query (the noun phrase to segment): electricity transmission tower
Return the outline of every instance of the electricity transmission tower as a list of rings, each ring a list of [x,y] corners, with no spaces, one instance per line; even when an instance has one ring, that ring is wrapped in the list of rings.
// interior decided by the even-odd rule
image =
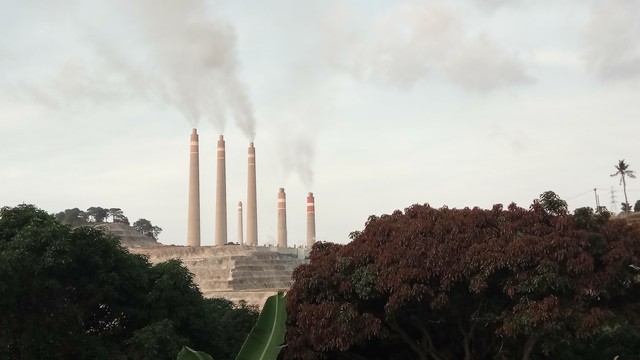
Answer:
[[[613,186],[611,186],[611,193],[610,191],[611,197],[611,212],[613,213],[617,213],[616,206],[616,196],[615,191]]]

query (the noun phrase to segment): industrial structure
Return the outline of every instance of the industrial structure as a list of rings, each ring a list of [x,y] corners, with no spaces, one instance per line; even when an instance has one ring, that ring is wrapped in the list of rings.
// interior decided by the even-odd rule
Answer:
[[[187,242],[188,246],[196,247],[200,246],[200,201],[199,178],[199,143],[197,130],[193,129],[190,139],[190,156],[189,179],[188,219]]]
[[[255,247],[259,245],[258,236],[257,194],[256,175],[256,150],[253,142],[250,142],[248,149],[247,176],[246,222],[243,221],[244,212],[243,203],[239,201],[237,224],[238,229],[237,244]],[[196,129],[193,128],[190,141],[189,191],[188,214],[187,245],[191,247],[200,247],[201,245],[199,167],[199,138]],[[217,162],[215,212],[214,246],[222,246],[228,244],[226,173],[226,152],[224,136],[220,135],[217,142]],[[278,193],[277,208],[277,248],[288,248],[288,243],[286,212],[286,196],[284,188],[280,188]],[[315,202],[313,193],[309,192],[307,198],[307,227],[306,248],[312,247],[316,240],[315,217]],[[246,236],[244,227],[246,223]]]
[[[238,228],[237,241],[238,244],[241,245],[243,244],[243,209],[242,202],[238,202],[238,209],[237,228]]]
[[[248,167],[247,210],[247,219],[246,240],[247,246],[258,246],[257,215],[257,200],[256,177],[256,163],[255,148],[253,142],[250,142],[248,153]]]
[[[215,239],[214,244],[217,246],[221,246],[227,244],[227,224],[226,179],[225,152],[225,142],[223,137],[221,134],[217,143],[217,171],[216,194],[216,206],[215,229]]]
[[[315,201],[313,193],[309,192],[307,198],[307,240],[306,247],[311,248],[316,241],[315,216]]]
[[[287,248],[287,234],[286,211],[286,196],[284,188],[280,188],[278,193],[277,204],[277,224],[278,222],[277,231],[277,246],[281,248]]]

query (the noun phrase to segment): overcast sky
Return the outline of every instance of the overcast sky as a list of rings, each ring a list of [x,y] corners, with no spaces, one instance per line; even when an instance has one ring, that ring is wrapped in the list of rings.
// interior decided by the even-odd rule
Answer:
[[[161,243],[186,244],[189,138],[193,126],[200,134],[202,244],[213,244],[216,139],[220,133],[226,137],[227,155],[229,240],[236,240],[236,202],[246,200],[247,148],[250,140],[256,141],[259,243],[275,243],[278,187],[286,188],[290,244],[304,244],[306,192],[316,193],[317,239],[345,243],[349,232],[362,229],[369,214],[384,214],[419,203],[460,208],[515,203],[527,208],[543,191],[554,190],[573,208],[596,205],[593,189],[597,187],[601,204],[611,208],[611,189],[615,190],[617,212],[624,197],[617,178],[609,177],[620,158],[640,172],[640,0],[313,1],[95,0],[0,0],[0,207],[30,202],[49,212],[96,206],[121,208],[132,222],[143,216],[162,228]],[[640,178],[627,182],[630,204],[640,199]]]

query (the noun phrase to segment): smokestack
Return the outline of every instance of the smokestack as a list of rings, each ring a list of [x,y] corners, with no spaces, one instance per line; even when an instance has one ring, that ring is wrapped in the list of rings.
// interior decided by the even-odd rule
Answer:
[[[197,247],[200,246],[200,205],[199,182],[199,143],[197,130],[193,129],[190,138],[190,157],[189,180],[188,218],[187,246]]]
[[[247,233],[246,235],[247,245],[252,246],[258,246],[257,231],[257,210],[256,187],[256,173],[255,150],[253,142],[250,142],[248,153],[248,180],[247,203]]]
[[[243,244],[243,211],[242,202],[238,202],[238,218],[237,222],[238,226],[238,234],[237,238],[238,240],[238,244],[241,245]]]
[[[277,230],[277,246],[283,248],[287,248],[287,236],[286,213],[286,196],[284,188],[280,188],[278,193],[277,206],[278,211],[277,216],[278,225]]]
[[[216,202],[215,244],[217,247],[227,243],[227,223],[226,190],[226,180],[225,157],[225,143],[222,135],[220,135],[217,144],[217,179]]]
[[[312,247],[316,240],[315,221],[315,203],[313,193],[309,191],[307,198],[307,247],[310,248]]]

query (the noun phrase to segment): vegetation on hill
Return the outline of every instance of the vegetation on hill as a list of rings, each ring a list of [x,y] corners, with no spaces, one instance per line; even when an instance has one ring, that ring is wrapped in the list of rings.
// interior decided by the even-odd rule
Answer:
[[[621,220],[610,220],[607,212],[596,213],[589,208],[580,208],[570,215],[564,201],[548,191],[527,210],[512,204],[506,210],[499,204],[489,210],[433,208],[428,205],[414,205],[401,212],[370,218],[363,231],[352,233],[353,241],[346,245],[316,243],[311,253],[309,263],[294,270],[294,283],[288,294],[287,342],[284,359],[419,359],[428,360],[463,359],[614,359],[638,359],[640,352],[640,244],[640,227]]]
[[[78,226],[96,223],[100,223],[107,222],[110,218],[112,223],[123,223],[130,226],[129,219],[125,216],[123,211],[119,208],[90,207],[85,212],[77,208],[67,209],[54,215],[55,219],[66,225]],[[143,217],[133,223],[132,227],[137,231],[155,240],[158,240],[158,235],[162,232],[162,228],[155,226],[148,220]]]
[[[177,259],[152,266],[145,257],[131,254],[119,245],[118,239],[95,228],[86,226],[72,227],[56,221],[54,217],[30,205],[22,205],[12,208],[5,207],[0,210],[0,341],[0,359],[124,359],[174,359],[184,344],[216,355],[216,360],[233,358],[259,316],[256,309],[242,305],[237,306],[225,299],[204,299],[193,281],[192,276]]]

